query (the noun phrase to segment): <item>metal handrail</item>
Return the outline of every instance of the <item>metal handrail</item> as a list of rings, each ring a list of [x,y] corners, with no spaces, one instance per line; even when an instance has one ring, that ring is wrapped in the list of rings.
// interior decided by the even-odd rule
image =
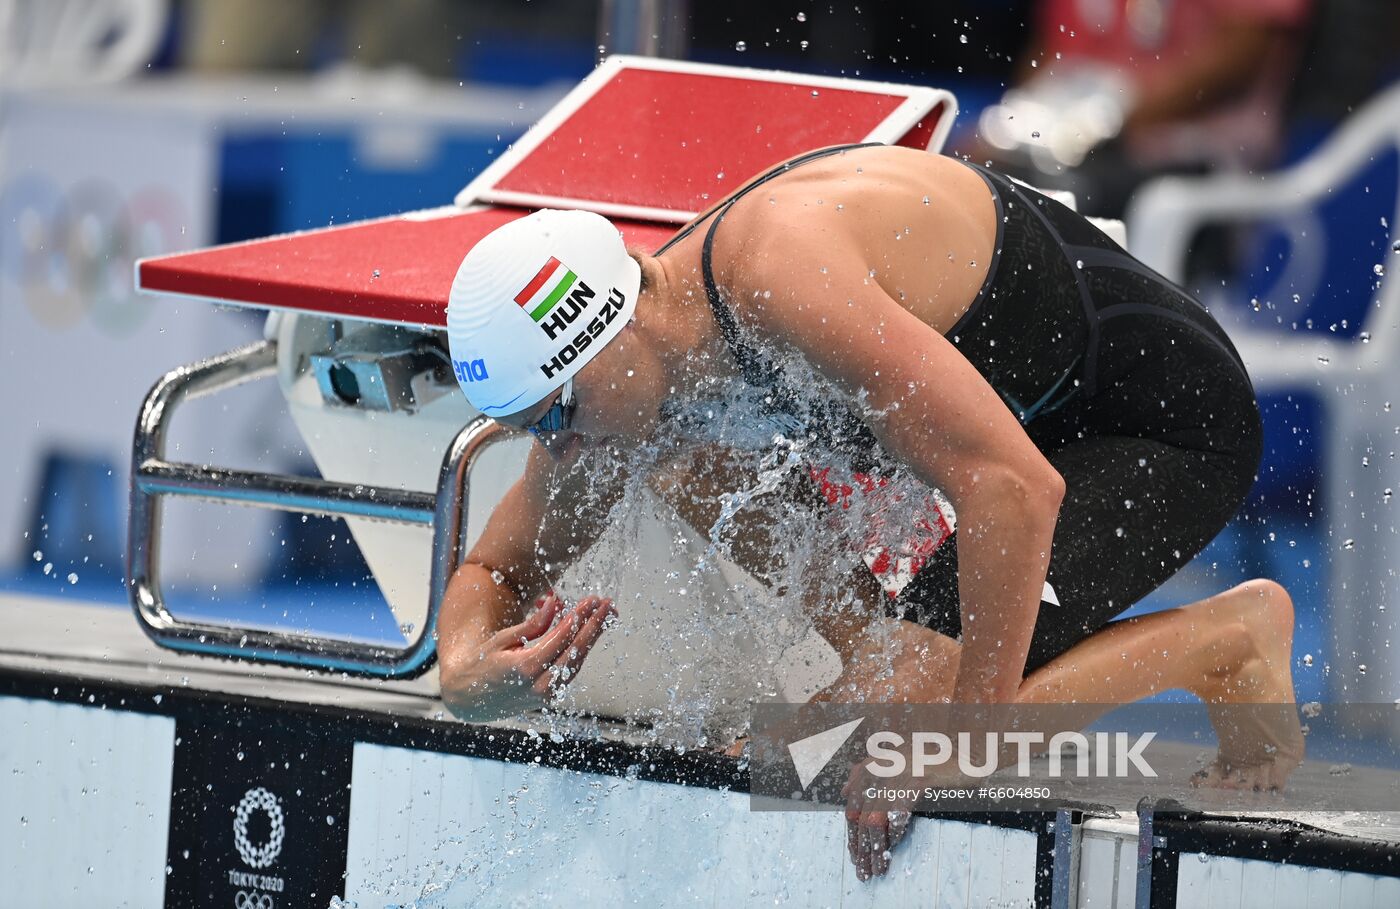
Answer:
[[[131,601],[138,622],[156,644],[174,650],[389,679],[413,678],[428,670],[436,658],[437,620],[449,580],[461,557],[467,501],[466,484],[476,458],[489,443],[506,437],[505,428],[486,417],[479,417],[458,432],[443,458],[436,494],[166,461],[165,440],[174,411],[185,401],[270,375],[276,371],[277,344],[264,340],[170,372],[157,381],[145,399],[137,422],[133,447],[127,564]],[[428,609],[420,634],[403,648],[283,631],[178,620],[164,605],[159,578],[161,499],[169,495],[298,513],[359,518],[433,528],[433,547]]]

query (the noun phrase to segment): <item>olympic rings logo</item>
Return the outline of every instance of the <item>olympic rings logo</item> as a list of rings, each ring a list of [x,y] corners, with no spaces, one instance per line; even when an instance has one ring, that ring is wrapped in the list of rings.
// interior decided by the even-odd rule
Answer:
[[[53,330],[68,330],[89,317],[97,327],[113,337],[128,334],[148,319],[152,306],[137,297],[133,284],[133,264],[138,258],[170,252],[187,246],[184,223],[189,217],[187,206],[170,189],[155,184],[129,192],[99,178],[87,178],[63,189],[42,175],[27,174],[0,187],[0,284],[14,291],[38,323]]]
[[[240,890],[235,894],[234,903],[235,909],[274,909],[274,901],[270,894],[253,891],[252,892]]]
[[[241,859],[250,867],[260,869],[271,865],[280,853],[285,835],[284,817],[278,798],[263,787],[247,790],[237,808],[233,825],[236,848]],[[258,810],[266,812],[271,823],[271,830],[268,841],[260,846],[255,846],[247,837],[247,826],[251,813]],[[249,907],[251,909],[270,909],[270,901],[268,906]]]

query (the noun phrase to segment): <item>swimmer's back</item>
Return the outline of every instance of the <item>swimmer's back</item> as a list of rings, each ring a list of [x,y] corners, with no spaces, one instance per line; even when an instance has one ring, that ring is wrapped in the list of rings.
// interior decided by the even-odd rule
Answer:
[[[752,256],[781,260],[761,262],[764,274],[779,275],[785,270],[858,267],[904,308],[941,333],[946,333],[975,299],[987,276],[997,235],[995,203],[984,180],[974,170],[952,158],[900,147],[862,146],[808,161],[743,194],[734,204],[717,206],[724,220],[714,239],[715,277],[720,284],[741,285]],[[677,245],[679,254],[697,257],[711,217],[707,215],[693,233]],[[753,238],[767,239],[758,247]]]

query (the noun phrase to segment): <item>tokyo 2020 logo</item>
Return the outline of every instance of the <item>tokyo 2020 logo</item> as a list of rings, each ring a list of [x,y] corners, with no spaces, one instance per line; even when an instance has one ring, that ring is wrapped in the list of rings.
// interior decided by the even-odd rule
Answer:
[[[237,852],[245,864],[256,869],[265,868],[272,864],[281,852],[285,831],[283,812],[278,798],[265,788],[257,787],[246,792],[236,809],[233,827]],[[264,811],[270,820],[270,832],[266,842],[258,846],[248,839],[248,820],[255,811]]]

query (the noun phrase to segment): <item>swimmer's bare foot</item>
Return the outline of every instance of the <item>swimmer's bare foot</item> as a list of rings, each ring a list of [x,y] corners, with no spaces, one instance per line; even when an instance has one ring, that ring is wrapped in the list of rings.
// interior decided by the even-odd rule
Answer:
[[[1215,760],[1192,778],[1193,785],[1240,790],[1267,791],[1281,790],[1304,756],[1304,740],[1295,704],[1291,661],[1294,620],[1292,601],[1285,589],[1273,581],[1258,579],[1241,585],[1199,606],[1211,608],[1211,618],[1228,640],[1230,657],[1194,692],[1206,702],[1221,747]]]

